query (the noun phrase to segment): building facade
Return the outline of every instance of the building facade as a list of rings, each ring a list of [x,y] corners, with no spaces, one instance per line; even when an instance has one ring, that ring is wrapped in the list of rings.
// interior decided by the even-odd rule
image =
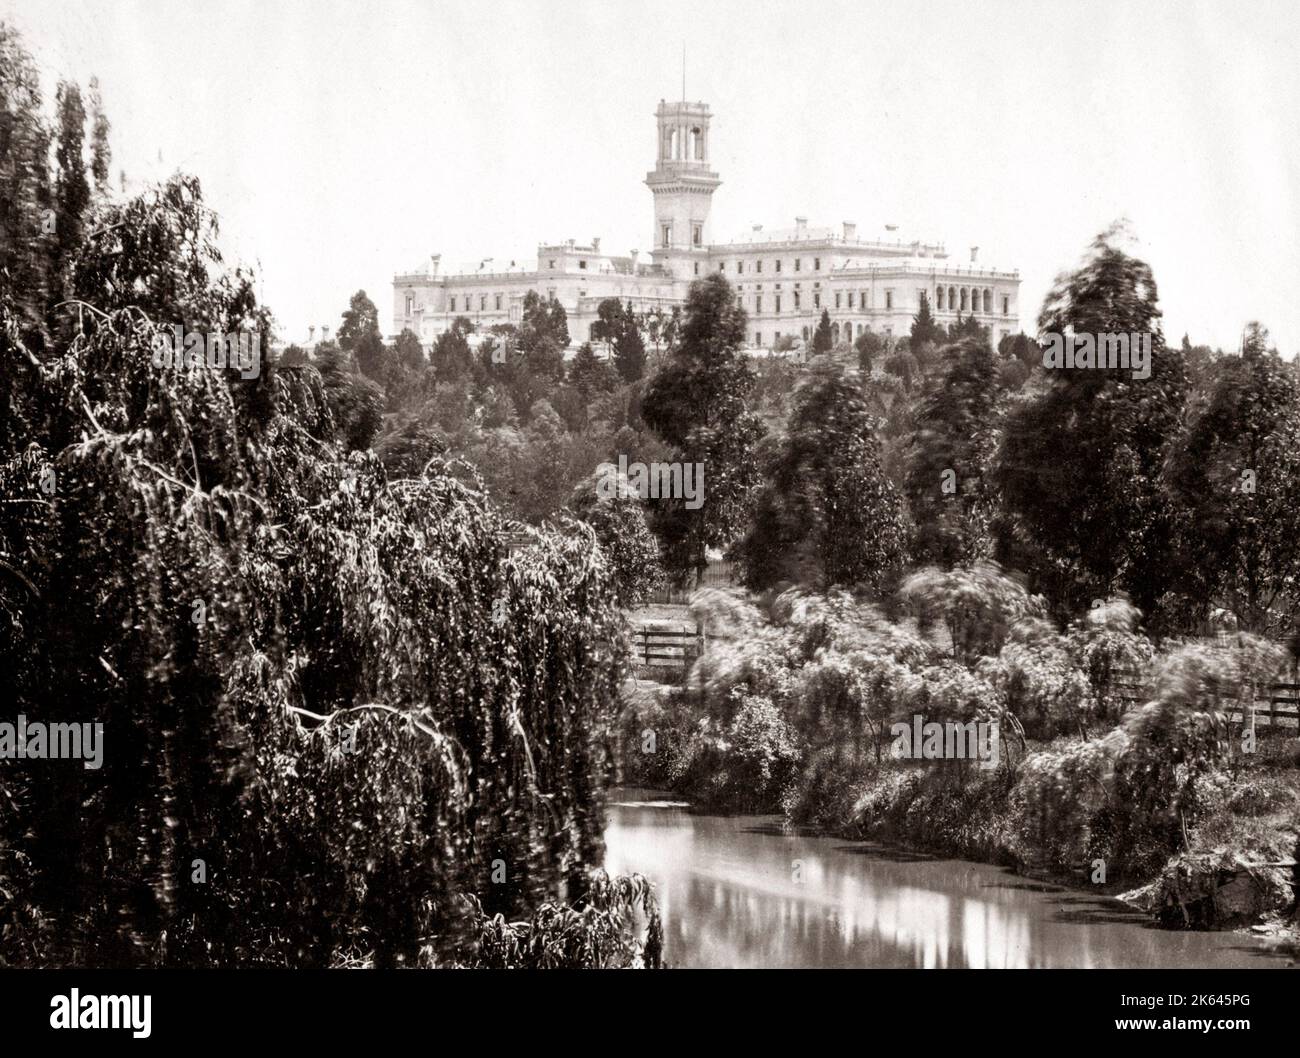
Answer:
[[[850,221],[835,228],[813,228],[800,216],[789,229],[765,231],[760,224],[735,241],[714,244],[708,218],[713,194],[722,181],[709,162],[710,109],[704,102],[660,102],[657,112],[657,160],[645,180],[653,197],[654,223],[651,253],[617,256],[602,252],[599,239],[539,245],[535,261],[513,262],[498,271],[489,261],[474,272],[442,273],[437,255],[418,270],[394,276],[393,334],[409,327],[427,348],[461,316],[482,327],[521,322],[524,297],[532,289],[544,298],[553,296],[566,308],[573,345],[589,340],[600,302],[612,297],[631,303],[637,313],[668,312],[684,303],[691,282],[715,270],[728,278],[749,318],[749,345],[756,350],[772,349],[782,338],[809,339],[824,310],[829,312],[834,340],[853,340],[869,329],[887,337],[907,334],[924,294],[941,325],[972,315],[989,330],[992,344],[1019,331],[1019,272],[979,265],[974,247],[967,266],[951,264],[943,245],[895,239],[890,228],[883,238],[861,237]]]

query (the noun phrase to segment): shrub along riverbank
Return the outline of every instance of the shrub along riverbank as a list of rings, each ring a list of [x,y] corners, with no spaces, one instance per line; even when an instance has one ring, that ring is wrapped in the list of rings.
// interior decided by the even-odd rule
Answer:
[[[1126,896],[1168,927],[1227,928],[1264,923],[1281,930],[1295,926],[1300,820],[1300,746],[1294,728],[1275,730],[1230,722],[1258,686],[1275,680],[1286,653],[1268,640],[1244,634],[1207,641],[1153,643],[1137,630],[1138,612],[1121,600],[1110,600],[1061,632],[1043,619],[1040,603],[992,566],[914,573],[885,610],[842,593],[819,596],[791,593],[763,601],[717,590],[698,593],[692,606],[711,631],[711,648],[682,687],[636,705],[623,717],[628,781],[670,788],[715,811],[783,812],[790,821],[840,834],[1005,864],[1025,873],[1046,875]],[[968,759],[908,760],[895,758],[893,724],[912,726],[917,715],[930,723],[997,724],[1001,742],[996,768]],[[1130,680],[1142,689],[1139,702],[1127,702]]]

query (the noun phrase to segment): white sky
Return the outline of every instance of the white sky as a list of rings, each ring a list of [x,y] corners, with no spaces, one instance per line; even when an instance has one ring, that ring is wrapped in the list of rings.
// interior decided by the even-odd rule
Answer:
[[[787,228],[800,213],[816,226],[856,220],[863,235],[897,223],[900,235],[942,241],[959,264],[978,243],[981,262],[1022,270],[1022,323],[1029,331],[1054,273],[1073,265],[1091,237],[1118,216],[1129,216],[1159,283],[1166,335],[1235,348],[1244,322],[1261,319],[1287,356],[1300,350],[1300,8],[1296,0],[1064,0],[961,2],[841,0],[568,0],[564,3],[322,0],[0,0],[0,17],[17,25],[50,78],[99,76],[113,130],[114,168],[139,179],[181,167],[198,174],[232,248],[261,267],[263,290],[288,339],[305,337],[307,323],[337,323],[352,291],[365,288],[390,326],[392,274],[441,251],[445,265],[480,258],[531,258],[538,242],[599,236],[610,253],[649,248],[651,196],[641,182],[653,163],[657,101],[681,95],[681,44],[687,43],[687,96],[712,105],[711,151],[724,183],[713,197],[713,238],[726,240],[756,224]]]

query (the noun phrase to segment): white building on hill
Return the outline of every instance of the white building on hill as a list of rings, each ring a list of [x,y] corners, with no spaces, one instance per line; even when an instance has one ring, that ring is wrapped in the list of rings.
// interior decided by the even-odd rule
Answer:
[[[521,321],[523,299],[529,290],[557,298],[566,310],[573,343],[589,340],[600,301],[615,296],[643,313],[659,309],[666,314],[685,301],[690,282],[716,269],[732,283],[749,318],[749,339],[753,348],[770,349],[781,337],[810,338],[824,309],[829,312],[835,339],[855,339],[868,329],[887,336],[907,334],[924,293],[939,324],[972,315],[989,330],[992,343],[1019,331],[1019,272],[979,265],[975,247],[966,266],[953,264],[941,244],[885,238],[860,237],[853,222],[833,228],[812,227],[800,216],[791,229],[766,230],[758,224],[746,235],[728,243],[713,243],[708,222],[712,195],[722,181],[709,162],[710,107],[702,102],[661,102],[657,110],[659,158],[645,180],[654,201],[653,251],[617,256],[603,252],[598,237],[585,245],[572,240],[538,247],[536,261],[484,262],[476,272],[441,273],[439,256],[433,256],[420,270],[395,275],[393,334],[410,327],[427,347],[461,315],[482,326]]]

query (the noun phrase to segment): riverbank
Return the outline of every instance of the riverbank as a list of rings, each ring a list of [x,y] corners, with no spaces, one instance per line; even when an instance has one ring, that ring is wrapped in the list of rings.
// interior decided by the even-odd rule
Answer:
[[[821,596],[792,591],[770,598],[700,590],[692,609],[711,632],[710,645],[681,686],[633,696],[620,714],[627,780],[674,791],[706,809],[727,812],[780,812],[787,820],[839,834],[1008,866],[1027,875],[1066,878],[1100,892],[1121,894],[1166,928],[1295,930],[1300,876],[1300,741],[1290,713],[1273,710],[1267,695],[1289,657],[1282,645],[1252,634],[1153,643],[1139,628],[1140,613],[1123,599],[1102,602],[1063,630],[1043,616],[1042,603],[994,567],[916,572],[885,605],[837,591]],[[972,732],[971,745],[943,740],[914,747],[910,735],[921,730]]]
[[[790,805],[792,820],[817,823],[844,837],[892,842],[911,849],[964,856],[1009,867],[1025,876],[1078,886],[1125,900],[1166,928],[1242,929],[1300,940],[1296,917],[1297,853],[1300,843],[1300,773],[1262,763],[1245,776],[1189,830],[1186,845],[1152,871],[1153,850],[1135,850],[1131,861],[1109,861],[1101,853],[1108,845],[1080,833],[1075,844],[1086,854],[1079,862],[1053,855],[1017,776],[1002,770],[990,776],[939,768],[922,770],[887,764],[850,786],[852,804],[840,800],[829,817],[805,801]]]
[[[611,791],[605,836],[607,869],[619,873],[638,872],[653,882],[663,912],[664,958],[668,966],[687,968],[815,968],[1124,969],[1190,967],[1206,969],[1287,968],[1294,960],[1266,938],[1227,932],[1157,929],[1148,917],[1091,887],[1022,878],[1004,867],[877,842],[851,840],[784,824],[780,815],[712,814],[665,791],[623,788]]]
[[[1024,877],[1122,899],[1165,929],[1232,930],[1280,939],[1300,950],[1296,895],[1300,890],[1300,772],[1293,765],[1296,741],[1277,739],[1262,747],[1257,759],[1234,775],[1220,777],[1218,798],[1208,799],[1182,850],[1165,857],[1156,842],[1117,841],[1107,829],[1119,821],[1100,813],[1076,831],[1061,834],[1060,819],[1044,819],[1034,780],[1062,752],[1078,752],[1079,744],[1031,749],[1013,770],[1004,766],[988,771],[951,762],[920,766],[888,759],[849,766],[829,755],[791,770],[767,804],[756,804],[749,796],[766,788],[760,783],[736,789],[722,770],[703,782],[696,768],[681,770],[673,790],[701,811],[778,810],[788,823],[846,840],[879,842],[906,852],[957,857],[1009,868]],[[684,764],[679,741],[671,735],[669,753],[628,777],[637,783],[667,778],[657,762],[677,771]]]

